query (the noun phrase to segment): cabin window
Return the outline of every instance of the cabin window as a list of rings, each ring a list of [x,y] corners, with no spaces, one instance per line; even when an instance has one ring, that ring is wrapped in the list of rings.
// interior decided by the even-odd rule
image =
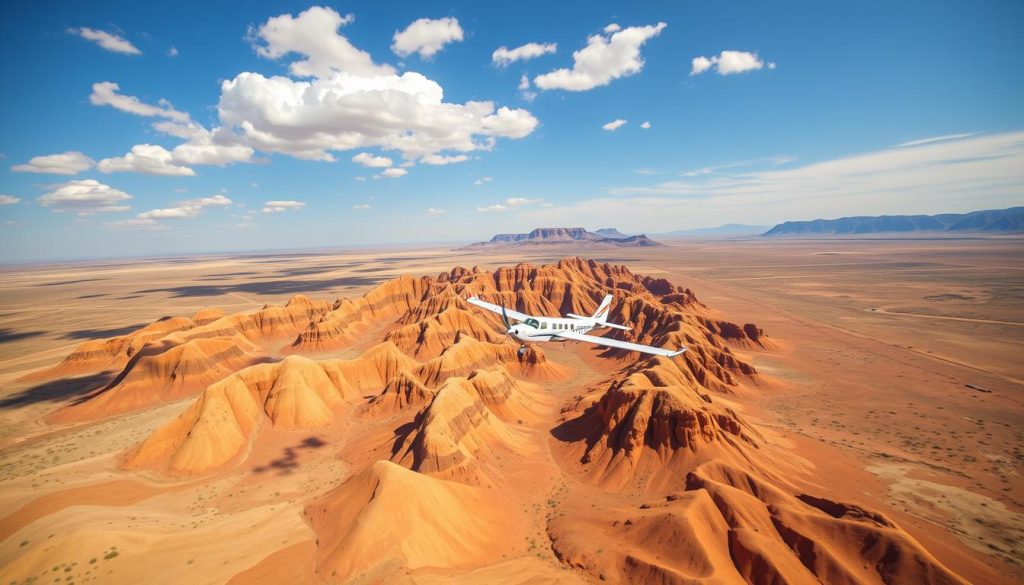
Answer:
[[[545,322],[546,323],[541,323],[540,329],[541,327],[542,331],[543,329],[547,329],[547,323]]]

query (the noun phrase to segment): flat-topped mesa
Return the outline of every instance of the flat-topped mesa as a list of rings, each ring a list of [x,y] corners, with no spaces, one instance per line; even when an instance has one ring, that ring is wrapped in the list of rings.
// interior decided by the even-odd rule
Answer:
[[[580,227],[550,227],[534,229],[528,233],[515,233],[497,234],[488,241],[472,244],[469,248],[481,247],[559,244],[594,244],[623,247],[638,247],[659,246],[663,245],[650,239],[643,234],[631,236],[627,236],[614,229],[605,228],[595,233]]]

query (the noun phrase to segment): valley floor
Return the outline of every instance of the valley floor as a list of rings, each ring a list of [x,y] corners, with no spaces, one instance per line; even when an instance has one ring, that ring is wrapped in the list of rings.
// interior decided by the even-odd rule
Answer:
[[[718,397],[801,461],[806,471],[789,479],[809,492],[885,512],[947,567],[974,583],[1015,583],[1024,576],[1024,239],[908,239],[678,240],[665,247],[572,249],[571,254],[627,266],[635,273],[660,277],[693,290],[698,299],[730,322],[758,324],[771,340],[767,350],[734,350],[766,376],[762,384],[743,384],[735,395]],[[373,439],[392,431],[361,421],[358,434],[342,427],[274,433],[252,445],[251,466],[201,479],[172,480],[122,469],[123,453],[177,416],[194,397],[94,423],[52,426],[42,418],[109,380],[102,378],[25,382],[23,375],[57,363],[83,341],[121,335],[166,316],[188,315],[212,306],[230,313],[283,304],[296,293],[323,300],[358,296],[375,285],[401,275],[435,275],[457,266],[491,268],[523,262],[548,264],[568,254],[554,246],[515,250],[398,249],[316,254],[211,256],[0,268],[0,582],[178,582],[189,583],[316,582],[316,534],[302,514],[311,501],[339,486],[375,458]],[[415,583],[537,583],[594,582],[594,575],[560,561],[552,547],[552,527],[567,510],[585,517],[587,506],[647,506],[645,496],[615,497],[596,491],[559,463],[559,442],[550,432],[562,422],[564,404],[612,371],[592,348],[572,344],[543,347],[549,362],[565,366],[568,378],[532,385],[536,418],[512,425],[526,458],[501,454],[496,463],[510,480],[504,504],[517,517],[493,562],[448,572],[421,566],[403,574]],[[367,348],[358,344],[312,357],[355,357]],[[610,539],[599,546],[622,546]]]

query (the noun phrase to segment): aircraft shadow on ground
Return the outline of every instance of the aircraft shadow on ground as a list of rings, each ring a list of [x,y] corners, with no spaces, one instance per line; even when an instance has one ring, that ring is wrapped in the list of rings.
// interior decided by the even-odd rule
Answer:
[[[283,456],[271,461],[266,465],[253,468],[252,471],[256,473],[263,473],[276,470],[278,475],[287,475],[291,473],[300,466],[299,459],[299,451],[319,449],[324,447],[328,444],[321,439],[315,436],[310,436],[305,439],[295,446],[286,447],[283,452]]]

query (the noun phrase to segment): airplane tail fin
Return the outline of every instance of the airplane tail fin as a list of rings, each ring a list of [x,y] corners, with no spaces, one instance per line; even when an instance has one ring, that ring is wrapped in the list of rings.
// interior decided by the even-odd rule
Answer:
[[[592,317],[596,322],[603,324],[607,322],[608,314],[610,310],[610,307],[613,296],[609,294],[605,296],[597,310]]]
[[[610,308],[613,297],[612,295],[606,295],[594,315],[591,317],[599,326],[627,331],[631,328],[621,325],[608,322],[608,318],[610,313]]]

